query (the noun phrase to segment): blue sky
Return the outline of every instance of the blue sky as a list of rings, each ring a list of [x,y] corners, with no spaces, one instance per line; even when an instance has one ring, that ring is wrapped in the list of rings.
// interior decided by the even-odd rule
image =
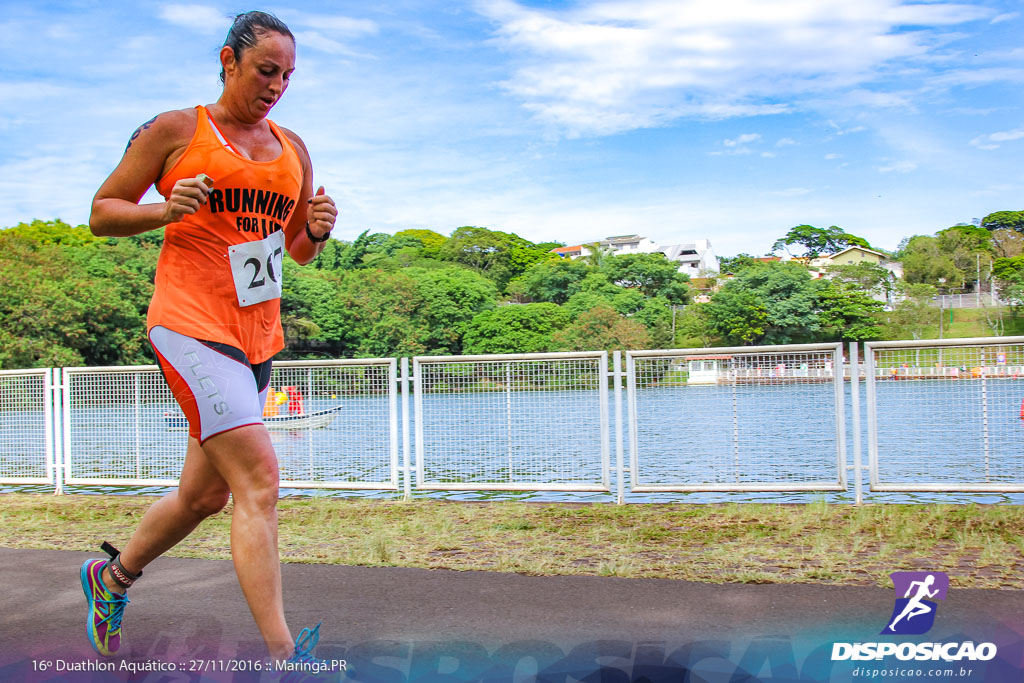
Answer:
[[[295,2],[262,5],[288,23],[298,39],[297,68],[289,90],[270,117],[304,137],[317,177],[340,206],[336,236],[352,240],[359,232],[427,228],[446,234],[464,224],[514,232],[534,241],[586,242],[617,234],[639,233],[665,244],[708,238],[719,255],[762,254],[794,224],[835,225],[891,250],[906,236],[933,232],[999,210],[1024,210],[1024,41],[1024,6],[1017,0],[609,0],[570,2],[494,0],[402,0],[375,2]],[[219,93],[217,53],[233,15],[252,7],[226,4],[6,1],[0,23],[0,227],[37,218],[86,223],[92,194],[118,161],[132,130],[158,112],[215,101]]]

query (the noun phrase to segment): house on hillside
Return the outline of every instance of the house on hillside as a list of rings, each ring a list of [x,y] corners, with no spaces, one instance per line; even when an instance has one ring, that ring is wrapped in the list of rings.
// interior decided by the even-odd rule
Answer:
[[[831,266],[844,265],[852,265],[867,262],[884,268],[889,274],[889,283],[884,292],[873,292],[872,297],[889,305],[893,305],[892,290],[894,283],[903,277],[902,263],[891,260],[883,253],[867,248],[856,246],[852,246],[834,254],[822,256],[814,259],[810,259],[807,265],[813,277],[817,278],[828,277],[827,268]]]
[[[670,260],[678,263],[678,271],[693,277],[719,273],[719,263],[708,240],[699,239],[694,242],[660,246],[650,238],[634,235],[611,236],[597,243],[604,252],[611,255],[651,253],[662,253]],[[576,259],[586,255],[590,244],[561,247],[550,251],[564,258]]]
[[[576,259],[583,255],[584,247],[583,245],[576,245],[572,246],[568,246],[552,249],[550,253],[554,253],[564,258]]]
[[[824,266],[833,265],[850,265],[867,261],[874,264],[879,265],[887,259],[886,255],[880,252],[867,248],[856,246],[852,246],[830,256],[827,256],[812,260],[812,264],[818,261],[822,261]]]
[[[679,262],[679,272],[688,274],[691,278],[720,273],[719,262],[712,249],[709,241],[705,239],[699,239],[692,243],[663,246],[658,249],[671,261]]]
[[[653,253],[659,251],[658,245],[648,238],[639,236],[635,235],[612,236],[605,239],[600,242],[601,247],[611,250],[614,255],[633,253]]]

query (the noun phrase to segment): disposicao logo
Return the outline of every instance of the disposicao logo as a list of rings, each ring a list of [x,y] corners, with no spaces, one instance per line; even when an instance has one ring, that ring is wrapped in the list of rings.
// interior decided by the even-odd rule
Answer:
[[[945,600],[949,585],[949,578],[944,572],[895,572],[891,574],[896,594],[894,608],[885,628],[881,631],[881,635],[924,635],[933,627],[938,607],[936,600]],[[831,660],[835,661],[848,660],[881,660],[893,656],[902,661],[912,660],[923,661],[989,661],[997,655],[997,647],[992,643],[944,642],[899,643],[893,642],[834,643]]]
[[[891,575],[896,593],[895,605],[887,626],[881,631],[882,635],[892,634],[905,635],[919,635],[927,633],[933,627],[938,606],[935,600],[945,600],[949,585],[949,578],[944,572],[893,572]]]

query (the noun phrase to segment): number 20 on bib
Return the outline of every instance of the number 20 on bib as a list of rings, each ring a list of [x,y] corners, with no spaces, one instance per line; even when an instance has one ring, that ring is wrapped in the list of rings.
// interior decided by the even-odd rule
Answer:
[[[284,231],[277,231],[263,240],[247,242],[229,247],[228,254],[237,296],[240,307],[249,306],[282,297],[282,268],[284,245]]]

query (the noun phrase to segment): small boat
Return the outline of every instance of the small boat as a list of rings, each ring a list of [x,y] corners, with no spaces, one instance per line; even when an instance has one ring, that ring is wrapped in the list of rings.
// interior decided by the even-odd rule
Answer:
[[[263,418],[263,422],[268,430],[303,430],[325,428],[336,416],[342,406],[335,407],[310,413],[306,413],[272,416]],[[163,416],[167,430],[180,431],[187,430],[188,424],[187,419],[180,413],[165,412]]]

